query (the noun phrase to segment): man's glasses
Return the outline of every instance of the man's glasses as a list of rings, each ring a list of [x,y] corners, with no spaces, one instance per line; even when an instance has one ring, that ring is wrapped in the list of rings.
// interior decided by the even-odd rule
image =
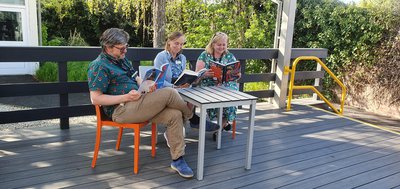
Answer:
[[[121,53],[125,52],[125,50],[127,50],[129,46],[130,45],[125,45],[124,47],[120,47],[112,46],[115,48],[119,50],[120,50]]]

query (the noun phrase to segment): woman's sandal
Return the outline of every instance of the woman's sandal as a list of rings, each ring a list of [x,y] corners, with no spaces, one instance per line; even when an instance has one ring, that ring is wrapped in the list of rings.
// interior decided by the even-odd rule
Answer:
[[[230,125],[228,121],[227,124],[228,125],[226,125],[222,128],[226,131],[230,131],[232,127],[231,124]],[[217,131],[213,133],[213,141],[216,141],[217,136],[218,132],[219,131]]]
[[[226,131],[230,131],[232,127],[230,123],[228,122],[227,121],[227,125],[226,125],[222,128]]]

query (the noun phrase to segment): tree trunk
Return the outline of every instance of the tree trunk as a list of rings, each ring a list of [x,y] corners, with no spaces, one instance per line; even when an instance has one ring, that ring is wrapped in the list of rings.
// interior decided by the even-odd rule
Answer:
[[[166,0],[153,0],[153,47],[155,48],[159,48],[163,46],[165,42],[165,27],[166,19],[165,14]]]

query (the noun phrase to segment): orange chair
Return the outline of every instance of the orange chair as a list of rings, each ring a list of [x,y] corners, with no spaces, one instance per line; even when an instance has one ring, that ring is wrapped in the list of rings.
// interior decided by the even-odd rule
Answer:
[[[106,119],[107,117],[104,113],[102,109],[99,105],[95,105],[97,121],[96,143],[95,146],[93,158],[91,167],[94,168],[96,165],[97,158],[101,140],[101,134],[102,126],[108,126],[119,127],[119,131],[118,138],[116,145],[116,150],[119,150],[124,127],[125,128],[132,128],[134,131],[134,173],[137,174],[138,172],[139,153],[140,137],[140,129],[148,124],[148,122],[136,123],[131,123],[123,124],[114,122],[108,119]],[[157,130],[156,125],[155,123],[152,123],[152,157],[155,157],[156,150],[155,152],[156,139],[157,135],[156,134]]]
[[[232,139],[235,139],[236,135],[236,119],[235,119],[232,124]]]

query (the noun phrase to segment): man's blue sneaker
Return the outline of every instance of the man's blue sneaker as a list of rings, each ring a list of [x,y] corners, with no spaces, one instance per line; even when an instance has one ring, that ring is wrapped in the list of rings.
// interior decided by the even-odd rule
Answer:
[[[171,168],[178,172],[179,175],[185,178],[191,178],[195,175],[194,174],[192,170],[187,164],[183,157],[181,157],[176,160],[171,162]]]
[[[218,130],[219,129],[219,125],[210,121],[207,120],[206,123],[206,130],[207,132],[214,131]],[[190,123],[191,128],[199,129],[199,124],[196,124]]]

